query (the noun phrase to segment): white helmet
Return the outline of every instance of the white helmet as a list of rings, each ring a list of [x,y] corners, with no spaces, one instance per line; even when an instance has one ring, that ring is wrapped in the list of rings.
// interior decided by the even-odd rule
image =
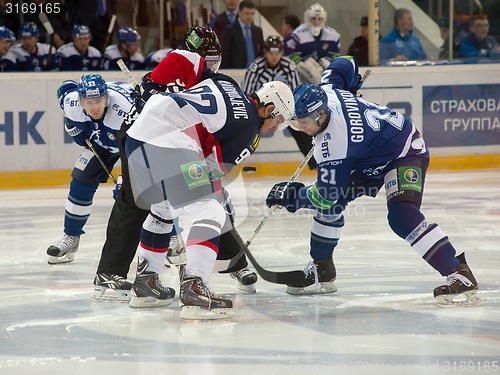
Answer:
[[[305,21],[308,25],[313,35],[317,37],[320,33],[327,20],[327,13],[323,7],[317,3],[312,5],[305,11],[304,16]],[[311,22],[312,17],[316,18],[316,22]]]
[[[291,124],[291,122],[294,118],[294,100],[292,91],[286,84],[280,81],[272,81],[264,84],[260,89],[255,92],[261,104],[266,105],[272,103],[275,107],[270,116],[272,118],[281,115],[284,117],[284,122],[277,127],[279,131],[283,130]]]

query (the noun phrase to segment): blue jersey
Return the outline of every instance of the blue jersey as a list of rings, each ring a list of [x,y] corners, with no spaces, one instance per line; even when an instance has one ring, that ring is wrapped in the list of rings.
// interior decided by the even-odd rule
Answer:
[[[392,31],[382,38],[379,43],[379,54],[380,64],[384,64],[399,55],[404,55],[409,60],[418,60],[427,59],[427,55],[418,38],[411,31],[407,36],[402,36],[397,28],[395,26]]]
[[[306,23],[303,23],[290,34],[284,49],[284,54],[286,57],[295,53],[300,53],[300,58],[304,60],[312,56],[316,61],[323,57],[331,58],[336,53],[340,52],[340,34],[334,29],[326,25],[323,27],[319,36],[314,38],[314,36]]]
[[[353,171],[363,174],[368,178],[383,180],[384,175],[388,172],[387,168],[392,161],[402,158],[425,158],[429,156],[422,137],[412,122],[401,114],[386,107],[371,103],[359,98],[347,91],[333,89],[332,85],[321,85],[328,97],[328,104],[331,112],[325,129],[313,138],[315,147],[314,156],[318,164],[318,180],[308,191],[309,202],[305,205],[311,208],[323,208],[317,203],[323,199],[329,202],[336,202],[340,195],[347,187],[350,176]],[[317,191],[322,196],[318,199]]]
[[[101,53],[93,46],[89,46],[85,53],[81,54],[76,48],[73,42],[71,42],[60,47],[57,51],[57,63],[61,71],[79,71],[98,70],[101,57]]]
[[[84,110],[80,104],[79,96],[77,91],[70,92],[60,98],[60,104],[64,114],[65,120],[65,129],[74,139],[76,143],[82,146],[86,146],[85,139],[91,139],[96,144],[112,153],[119,153],[116,136],[116,132],[120,127],[125,117],[131,109],[133,102],[131,96],[133,89],[130,84],[123,82],[108,82],[108,104],[103,117],[98,121],[93,120]]]
[[[133,55],[128,58],[123,58],[119,50],[118,45],[111,45],[106,48],[104,53],[103,66],[104,70],[120,70],[117,61],[121,58],[129,70],[140,70],[145,68],[145,61],[144,57],[141,53],[137,52]]]
[[[52,70],[57,68],[56,58],[55,55],[56,51],[54,47],[44,43],[36,43],[37,49],[35,54],[31,54],[23,48],[22,44],[17,44],[11,47],[7,54],[0,60],[3,71],[45,71]],[[49,64],[49,55],[51,56]]]

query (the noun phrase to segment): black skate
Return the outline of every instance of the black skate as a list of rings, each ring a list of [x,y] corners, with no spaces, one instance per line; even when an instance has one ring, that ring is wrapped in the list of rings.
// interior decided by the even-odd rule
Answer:
[[[49,247],[46,252],[48,256],[48,263],[52,265],[64,263],[68,263],[74,261],[75,253],[78,249],[80,236],[71,236],[64,234],[62,239],[56,244]]]
[[[448,306],[453,305],[476,305],[481,303],[481,299],[477,294],[478,284],[468,265],[467,265],[464,253],[456,257],[460,263],[456,266],[452,273],[447,276],[446,284],[438,287],[434,289],[434,296],[439,304]]]
[[[233,314],[232,308],[233,306],[232,301],[220,295],[215,294],[205,285],[200,277],[186,277],[182,269],[181,276],[182,281],[180,288],[179,302],[182,309],[180,315],[181,319],[192,320],[219,319],[230,318]]]
[[[112,274],[100,273],[96,275],[94,282],[94,292],[91,298],[96,301],[126,302],[129,302],[131,298],[130,295],[132,284],[121,276]]]
[[[300,295],[323,294],[335,292],[337,289],[335,285],[336,271],[332,257],[320,260],[315,260],[309,263],[304,270],[305,279],[300,284],[292,285],[288,285],[286,293],[293,295]]]
[[[148,264],[147,260],[139,258],[136,278],[132,286],[131,300],[130,301],[129,306],[133,308],[156,307],[167,306],[172,303],[172,301],[175,295],[175,289],[168,287],[164,287],[161,282],[158,274],[152,271],[146,271]]]
[[[165,267],[169,267],[172,265],[178,266],[186,263],[186,247],[183,239],[181,235],[177,234],[172,236],[170,240],[166,257],[164,263]]]
[[[256,293],[255,283],[257,282],[257,275],[246,267],[231,273],[230,272],[230,276],[237,281],[237,288],[242,291],[248,293]]]

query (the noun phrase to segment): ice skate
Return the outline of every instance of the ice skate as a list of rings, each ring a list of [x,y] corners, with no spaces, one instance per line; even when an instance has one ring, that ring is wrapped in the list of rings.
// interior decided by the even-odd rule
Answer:
[[[439,304],[447,306],[456,305],[477,305],[481,303],[481,299],[477,294],[478,284],[468,265],[467,265],[464,253],[456,257],[460,263],[456,266],[452,273],[447,276],[446,284],[438,287],[434,289],[434,296]]]
[[[184,270],[181,273],[181,280],[179,300],[181,311],[180,318],[188,320],[203,320],[222,319],[232,317],[233,313],[232,309],[233,305],[231,300],[224,297],[213,292],[205,285],[200,277],[185,277]]]
[[[131,298],[130,296],[132,284],[121,276],[112,274],[100,273],[95,276],[94,283],[94,291],[91,298],[96,301],[125,302],[129,302]]]
[[[139,258],[139,261],[136,278],[132,286],[131,298],[129,306],[133,308],[161,307],[170,305],[175,295],[175,290],[169,287],[163,286],[159,278],[158,274],[152,271],[146,271],[148,264],[147,260]]]
[[[171,237],[166,257],[164,263],[165,267],[170,267],[172,264],[177,266],[186,263],[186,249],[184,241],[181,235],[179,234]]]
[[[335,284],[336,274],[336,270],[332,258],[331,258],[320,260],[316,260],[309,263],[304,270],[305,278],[302,283],[295,285],[288,285],[286,293],[293,295],[305,295],[334,293],[337,289]]]
[[[56,244],[49,247],[46,252],[49,256],[47,262],[52,265],[57,264],[68,263],[74,261],[75,253],[78,249],[80,236],[71,236],[64,234],[62,239]]]
[[[231,273],[230,274],[231,277],[236,280],[238,289],[246,293],[255,293],[256,289],[255,285],[257,281],[257,275],[246,267],[242,269]]]

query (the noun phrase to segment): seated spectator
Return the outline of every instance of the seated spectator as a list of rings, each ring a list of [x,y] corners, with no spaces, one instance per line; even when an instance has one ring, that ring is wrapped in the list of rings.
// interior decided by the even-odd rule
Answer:
[[[354,39],[348,50],[348,54],[355,57],[360,66],[365,66],[369,65],[368,54],[368,16],[363,16],[360,23],[361,29],[360,35]]]
[[[438,21],[438,25],[440,29],[440,35],[444,42],[440,49],[439,55],[439,59],[447,60],[450,59],[449,54],[450,32],[450,22],[447,17],[443,17]],[[453,42],[453,54],[452,58],[458,58],[460,55],[458,49],[458,42],[456,37],[454,35]]]
[[[7,54],[7,53],[11,47],[15,42],[15,36],[13,32],[8,28],[4,26],[0,26],[0,58]],[[0,70],[1,72],[2,68],[0,65]]]
[[[319,4],[314,4],[305,11],[304,18],[305,22],[299,26],[292,32],[290,37],[285,44],[285,49],[284,54],[289,57],[296,63],[302,60],[303,61],[310,57],[317,61],[324,57],[331,59],[339,55],[340,47],[340,34],[334,29],[326,25],[327,13],[323,7]]]
[[[420,42],[417,36],[413,35],[413,24],[412,13],[408,9],[400,8],[395,11],[394,16],[394,23],[395,25],[392,31],[385,36],[381,38],[379,46],[379,56],[380,64],[385,64],[391,61],[403,61],[427,59],[427,55]]]
[[[73,42],[64,45],[57,50],[57,60],[60,71],[82,71],[95,70],[99,69],[99,65],[101,58],[101,54],[98,49],[90,45],[92,35],[87,25],[75,25],[73,29]]]
[[[263,46],[264,42],[262,29],[254,24],[254,20],[256,9],[255,4],[249,0],[243,0],[239,3],[238,10],[238,18],[233,24],[226,27],[222,32],[221,38],[222,52],[223,59],[222,60],[221,68],[231,68],[235,69],[242,68],[248,68],[255,58],[263,56]]]
[[[486,15],[477,15],[472,18],[470,25],[471,32],[468,36],[461,39],[459,45],[459,50],[461,57],[467,58],[476,57],[500,57],[500,47],[493,37],[489,35],[489,22]]]
[[[299,17],[293,14],[284,17],[281,29],[281,33],[284,39],[283,38],[283,42],[285,45],[290,38],[291,38],[291,34],[301,23]]]
[[[144,57],[139,51],[141,37],[137,31],[129,27],[123,27],[118,30],[117,35],[117,44],[111,45],[105,49],[103,61],[103,68],[106,70],[120,70],[117,61],[121,58],[129,70],[139,70],[145,68]]]
[[[57,68],[56,60],[55,56],[56,50],[48,44],[38,42],[40,33],[36,23],[29,22],[22,25],[19,30],[18,35],[21,41],[20,43],[12,46],[9,51],[0,61],[4,71],[44,71],[53,70]]]

